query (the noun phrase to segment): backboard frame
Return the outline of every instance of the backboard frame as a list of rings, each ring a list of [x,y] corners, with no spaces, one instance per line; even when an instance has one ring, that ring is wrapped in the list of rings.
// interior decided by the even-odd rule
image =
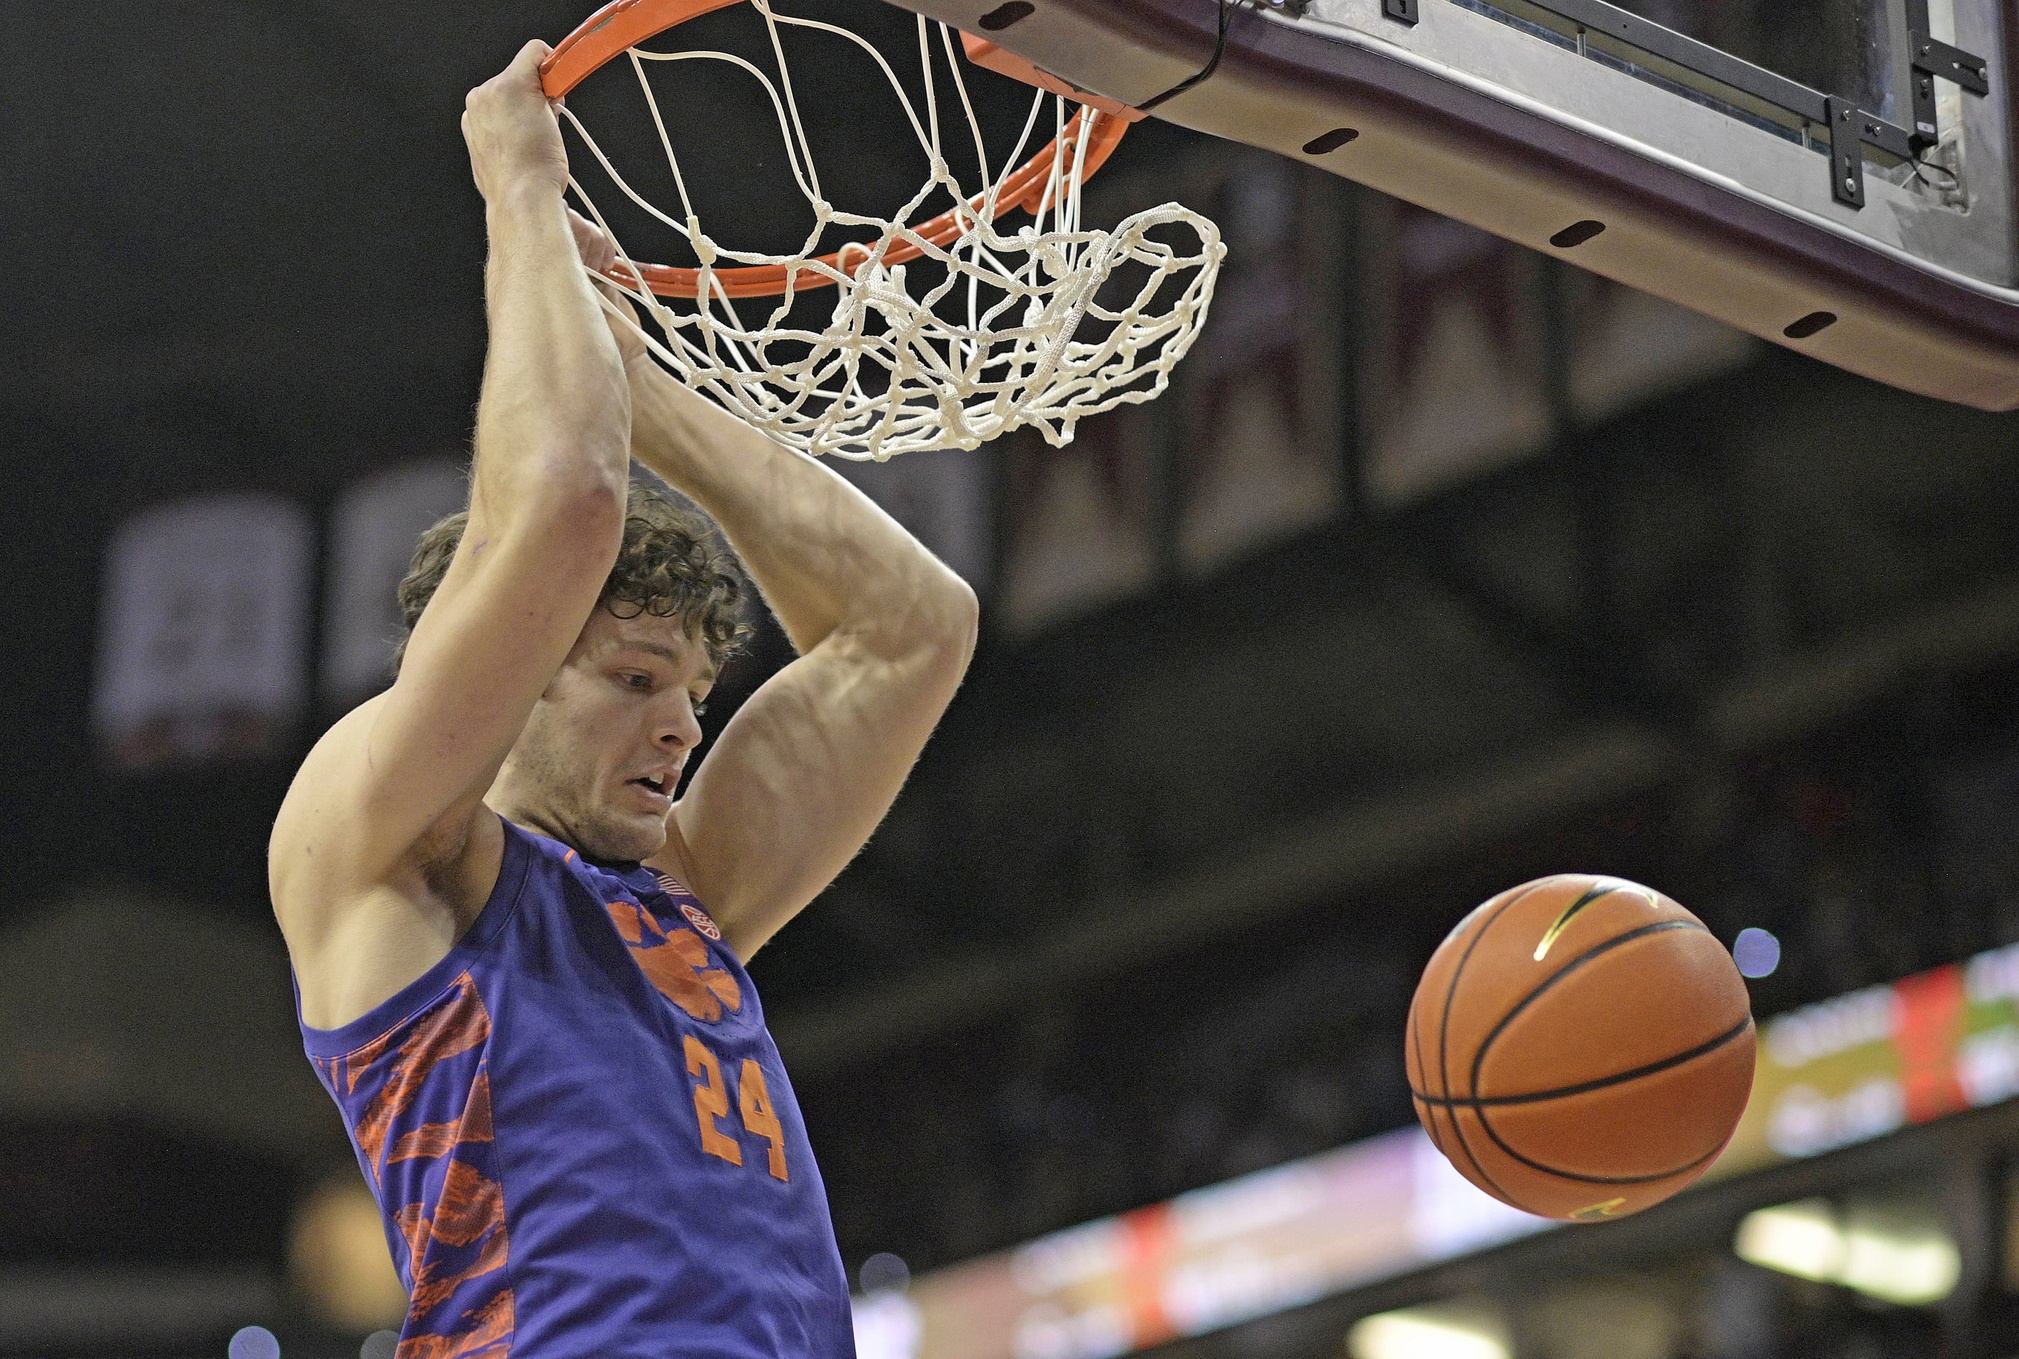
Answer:
[[[1961,205],[1884,173],[1917,130],[1893,124],[1860,159],[1862,205],[1834,194],[1826,140],[1765,130],[1552,40],[1509,25],[1514,0],[1288,0],[1056,0],[992,7],[989,0],[896,0],[995,42],[1069,82],[1192,128],[1283,153],[1710,315],[1773,341],[1907,390],[1995,410],[2019,408],[2019,250],[2015,230],[2008,22],[1996,0],[1954,0],[1954,30],[1941,41],[1988,61],[1984,92],[1952,102],[1963,169]],[[1396,5],[1414,11],[1414,23],[1385,12]]]

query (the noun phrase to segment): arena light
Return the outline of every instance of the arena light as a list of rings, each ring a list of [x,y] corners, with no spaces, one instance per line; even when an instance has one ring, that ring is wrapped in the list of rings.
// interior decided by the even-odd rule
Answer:
[[[1902,1305],[1925,1305],[1940,1301],[1953,1291],[1961,1274],[1960,1252],[1948,1235],[1930,1227],[1888,1227],[1855,1224],[1845,1232],[1845,1260],[1837,1281],[1869,1296]]]
[[[863,1294],[872,1296],[884,1292],[905,1290],[911,1282],[911,1274],[908,1265],[901,1257],[889,1252],[878,1252],[867,1258],[860,1268],[858,1276]]]
[[[1742,1221],[1734,1241],[1734,1252],[1750,1263],[1798,1277],[1844,1286],[1876,1299],[1906,1306],[1927,1305],[1941,1300],[1954,1290],[1961,1273],[1960,1253],[1953,1240],[1936,1224],[1891,1215],[1851,1213],[1848,1225],[1840,1225],[1838,1215],[1825,1200],[1813,1199],[1755,1211]]]
[[[1734,1242],[1735,1253],[1748,1263],[1814,1281],[1833,1281],[1841,1270],[1846,1254],[1845,1239],[1836,1224],[1834,1213],[1824,1200],[1814,1199],[1757,1210],[1741,1221]]]
[[[290,1245],[290,1261],[294,1284],[309,1310],[328,1325],[354,1334],[399,1326],[407,1308],[407,1295],[391,1261],[376,1202],[360,1178],[353,1173],[342,1173],[316,1187],[296,1210]]]
[[[281,1359],[281,1347],[273,1332],[262,1326],[253,1325],[240,1328],[230,1339],[227,1346],[227,1359]]]
[[[1414,1308],[1378,1314],[1361,1319],[1349,1330],[1347,1347],[1352,1359],[1510,1359],[1511,1349],[1499,1327],[1484,1318],[1432,1308]]]
[[[1749,927],[1740,931],[1734,941],[1731,952],[1738,970],[1746,977],[1756,979],[1771,975],[1781,962],[1782,950],[1779,940],[1767,930],[1755,927]]]

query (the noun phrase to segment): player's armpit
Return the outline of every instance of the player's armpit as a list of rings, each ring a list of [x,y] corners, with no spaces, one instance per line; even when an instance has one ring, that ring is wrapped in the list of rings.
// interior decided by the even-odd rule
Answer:
[[[490,885],[458,875],[459,864],[441,864],[440,846],[463,846],[497,771],[600,596],[622,534],[623,494],[600,495],[589,484],[531,499],[501,527],[472,522],[408,644],[394,687],[332,726],[302,766],[275,822],[271,860],[272,895],[298,969],[316,969],[316,949],[342,932],[335,918],[381,890],[452,908],[473,896],[479,906]],[[437,931],[437,921],[421,921],[423,931]]]
[[[731,720],[674,811],[668,864],[693,888],[745,960],[830,883],[864,844],[889,808],[956,689],[971,657],[975,636],[974,595],[948,573],[949,587],[920,602],[904,630],[871,636],[840,628],[764,684]]]

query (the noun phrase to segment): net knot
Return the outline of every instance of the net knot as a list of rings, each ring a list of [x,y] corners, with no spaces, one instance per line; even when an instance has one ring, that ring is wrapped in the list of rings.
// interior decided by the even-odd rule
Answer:
[[[703,231],[697,215],[689,213],[686,223],[689,240],[703,268],[712,267],[719,257],[718,247]]]

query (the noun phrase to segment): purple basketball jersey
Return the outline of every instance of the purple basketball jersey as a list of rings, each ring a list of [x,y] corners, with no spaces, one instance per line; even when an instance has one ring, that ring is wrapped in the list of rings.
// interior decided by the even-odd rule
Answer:
[[[824,1193],[798,1109],[750,979],[699,902],[679,883],[639,867],[599,868],[559,843],[507,824],[499,881],[475,924],[442,961],[374,1011],[337,1030],[302,1029],[307,1052],[338,1105],[383,1214],[395,1260],[412,1295],[397,1359],[721,1356],[725,1359],[846,1359],[854,1354],[848,1293]]]

